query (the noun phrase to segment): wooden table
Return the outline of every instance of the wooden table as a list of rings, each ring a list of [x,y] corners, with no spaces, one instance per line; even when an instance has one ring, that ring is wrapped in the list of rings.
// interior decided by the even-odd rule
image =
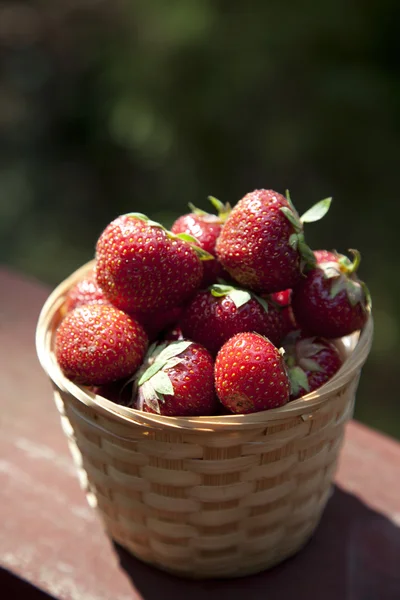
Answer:
[[[378,514],[389,518],[391,523],[400,524],[400,444],[355,422],[348,425],[335,488],[318,531],[304,550],[294,558],[263,574],[235,580],[221,581],[185,581],[163,573],[138,561],[111,543],[104,533],[96,515],[89,507],[79,486],[53,401],[51,388],[37,361],[34,346],[34,331],[40,309],[50,290],[46,286],[0,268],[0,396],[1,400],[0,475],[0,596],[6,600],[10,598],[29,599],[49,597],[68,600],[89,600],[172,599],[182,598],[217,600],[224,594],[232,600],[239,598],[254,599],[346,599],[348,539],[354,525],[362,519],[369,519]]]

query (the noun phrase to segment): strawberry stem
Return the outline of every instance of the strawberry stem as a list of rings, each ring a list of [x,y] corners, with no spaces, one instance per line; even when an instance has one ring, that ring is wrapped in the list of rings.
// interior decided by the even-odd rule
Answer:
[[[196,207],[195,205],[190,202],[188,204],[189,209],[190,207],[191,212],[197,215],[203,216],[207,216],[210,214],[205,211]]]
[[[231,205],[228,203],[224,204],[219,200],[216,198],[212,196],[208,196],[208,199],[212,205],[216,210],[218,214],[219,219],[220,218],[222,222],[225,222],[229,215],[231,211]]]
[[[349,249],[349,252],[353,255],[354,259],[352,263],[351,262],[351,266],[348,270],[348,273],[355,273],[357,270],[360,264],[361,260],[361,255],[359,251],[354,249]]]

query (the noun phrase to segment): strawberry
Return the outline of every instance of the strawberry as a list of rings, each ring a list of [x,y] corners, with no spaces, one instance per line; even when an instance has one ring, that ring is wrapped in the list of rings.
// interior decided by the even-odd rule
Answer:
[[[131,213],[119,217],[109,224],[99,238],[96,248],[97,265],[96,270],[97,281],[110,301],[119,308],[128,312],[151,312],[176,306],[182,303],[193,294],[200,285],[203,274],[202,260],[213,258],[209,254],[197,247],[190,236],[183,234],[179,236],[167,231],[163,226],[150,220],[144,215],[137,213]]]
[[[337,260],[337,256],[334,252],[326,250],[318,250],[314,251],[314,253],[315,258],[317,264],[329,262]]]
[[[215,198],[210,196],[209,200],[218,211],[218,215],[210,214],[197,208],[190,203],[189,206],[193,212],[180,217],[172,224],[171,231],[176,234],[184,233],[193,236],[197,241],[199,246],[214,257],[214,260],[205,261],[203,265],[204,269],[201,287],[203,288],[217,282],[218,278],[223,278],[226,274],[217,258],[215,249],[216,241],[221,231],[222,225],[226,219],[231,209],[229,204],[225,205]]]
[[[94,271],[91,271],[86,277],[76,283],[67,293],[63,307],[64,314],[68,313],[78,306],[90,304],[110,304],[99,285],[97,283]]]
[[[179,306],[175,306],[164,310],[161,309],[155,312],[149,313],[133,313],[133,315],[143,326],[148,336],[150,341],[154,341],[161,333],[176,325],[183,311],[183,307]]]
[[[106,305],[93,304],[78,307],[66,315],[56,332],[55,347],[55,354],[59,365],[66,377],[77,383],[85,385],[100,385],[110,383],[128,376],[135,372],[142,362],[148,343],[147,337],[141,325],[130,316],[117,308]]]
[[[334,253],[334,260],[321,259],[317,266],[309,271],[306,276],[293,291],[292,305],[297,324],[308,334],[329,338],[342,337],[362,328],[367,321],[370,302],[370,297],[367,287],[357,278],[356,273],[361,258],[359,251],[351,250],[354,257],[353,263],[346,256]]]
[[[269,299],[272,304],[280,307],[283,320],[284,324],[284,337],[290,332],[297,329],[297,327],[293,311],[291,304],[292,294],[292,290],[288,289],[282,291],[273,293],[269,295]]]
[[[329,198],[318,203],[300,218],[291,201],[288,192],[286,198],[273,190],[260,189],[249,193],[237,203],[224,224],[216,245],[217,255],[222,265],[235,280],[245,287],[261,293],[277,292],[292,287],[300,280],[303,269],[306,264],[315,265],[314,255],[304,241],[303,223],[315,221],[321,218],[329,208],[331,199]]]
[[[187,340],[155,345],[150,347],[144,364],[135,378],[138,391],[136,406],[139,410],[173,416],[184,416],[207,415],[213,414],[216,410],[217,402],[214,385],[214,362],[208,351],[200,345]]]
[[[290,385],[283,358],[275,346],[266,338],[258,334],[247,332],[237,334],[224,344],[217,355],[215,365],[215,382],[217,394],[221,402],[234,413],[250,413],[275,408],[285,404],[289,401]]]
[[[164,331],[161,337],[162,341],[167,342],[177,341],[181,341],[185,339],[184,338],[180,327],[179,324],[174,326],[173,326],[168,329]]]
[[[284,356],[291,384],[291,400],[295,399],[305,394],[314,391],[324,384],[338,371],[342,364],[342,360],[336,347],[330,342],[322,338],[313,337],[309,338],[302,336],[299,330],[291,333],[284,342],[284,346],[285,352]]]
[[[132,386],[128,385],[127,378],[120,380],[116,381],[106,384],[95,386],[89,386],[89,391],[93,393],[109,400],[117,404],[124,405],[128,406],[131,402],[132,390],[131,391]]]
[[[248,291],[226,285],[215,284],[206,290],[198,292],[186,308],[180,323],[183,336],[204,345],[214,356],[223,344],[237,333],[249,331],[257,332],[269,338],[273,344],[279,345],[284,335],[284,319],[280,310],[265,300]]]

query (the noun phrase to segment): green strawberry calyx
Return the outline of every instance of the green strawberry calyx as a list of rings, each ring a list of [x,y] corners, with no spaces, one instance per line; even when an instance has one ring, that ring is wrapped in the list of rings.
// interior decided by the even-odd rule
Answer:
[[[315,337],[299,339],[302,332],[298,330],[290,333],[285,339],[284,344],[285,351],[284,358],[291,387],[291,394],[297,396],[302,388],[307,394],[310,390],[307,372],[321,372],[323,369],[314,358],[325,346],[317,342]]]
[[[183,359],[181,355],[193,342],[184,340],[161,344],[153,343],[148,350],[143,365],[133,377],[134,382],[134,394],[137,395],[137,408],[142,411],[145,404],[155,412],[160,414],[160,404],[165,402],[165,395],[174,395],[174,390],[173,385],[169,376],[167,370],[181,363]]]
[[[189,208],[191,209],[192,213],[203,217],[205,221],[223,223],[225,222],[231,212],[232,208],[229,203],[223,203],[219,200],[212,196],[208,196],[208,199],[217,212],[217,215],[212,214],[198,208],[191,203],[188,203]]]
[[[144,214],[132,212],[124,215],[133,218],[138,219],[146,223],[148,226],[155,227],[162,229],[170,239],[178,239],[187,243],[188,243],[197,255],[201,261],[215,260],[215,257],[200,247],[198,240],[194,237],[190,235],[185,233],[175,234],[168,230],[160,223],[152,220]]]
[[[268,302],[264,299],[258,296],[251,291],[238,287],[222,283],[219,284],[213,284],[208,288],[213,296],[217,298],[226,296],[231,299],[237,309],[244,305],[252,299],[255,299],[268,314]]]
[[[231,203],[225,203],[225,204],[213,196],[208,196],[209,201],[216,210],[218,214],[218,216],[222,222],[225,222],[229,215],[230,215],[232,208],[230,204]]]
[[[294,232],[289,236],[289,243],[292,248],[299,251],[301,258],[301,271],[306,267],[310,268],[314,268],[316,264],[316,260],[314,254],[311,249],[306,243],[303,231],[303,227],[304,223],[309,223],[317,221],[323,218],[328,211],[332,202],[332,198],[327,198],[318,202],[308,210],[300,217],[291,199],[289,190],[286,190],[286,200],[290,206],[282,206],[280,210],[290,222],[294,228]]]
[[[323,270],[325,278],[332,279],[332,283],[330,291],[330,298],[334,299],[340,292],[345,291],[348,299],[350,303],[353,307],[360,303],[366,309],[371,306],[372,302],[370,293],[368,288],[364,282],[358,279],[356,273],[361,261],[361,255],[359,251],[354,249],[348,249],[354,258],[352,262],[347,256],[339,254],[335,251],[332,253],[337,257],[337,261],[328,261],[318,266]]]
[[[307,374],[300,366],[295,365],[291,367],[287,366],[287,372],[289,380],[292,395],[297,396],[302,388],[307,394],[310,390]]]

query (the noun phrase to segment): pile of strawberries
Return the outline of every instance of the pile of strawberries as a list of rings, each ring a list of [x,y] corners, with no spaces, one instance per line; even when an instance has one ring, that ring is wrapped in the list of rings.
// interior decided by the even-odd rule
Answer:
[[[190,416],[254,412],[279,407],[321,386],[339,370],[342,360],[332,341],[362,328],[367,320],[370,303],[368,289],[355,275],[361,258],[357,251],[352,251],[353,260],[337,253],[323,250],[313,252],[305,242],[303,224],[319,220],[328,211],[331,199],[322,200],[300,218],[288,194],[284,196],[272,190],[260,189],[248,194],[233,208],[209,197],[219,215],[209,214],[190,205],[191,213],[181,216],[169,231],[143,214],[132,213],[119,216],[106,227],[97,242],[95,268],[69,291],[63,306],[63,319],[56,333],[55,354],[63,373],[71,380],[107,398],[139,410],[171,416]]]

